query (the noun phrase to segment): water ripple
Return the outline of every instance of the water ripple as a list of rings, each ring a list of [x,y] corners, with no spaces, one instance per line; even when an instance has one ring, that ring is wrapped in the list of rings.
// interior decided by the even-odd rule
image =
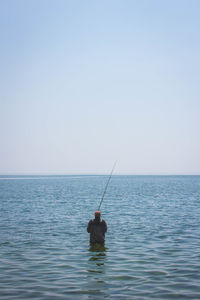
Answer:
[[[200,243],[199,239],[200,213],[200,176],[113,176],[102,207],[103,217],[108,222],[108,232],[106,236],[106,245],[102,247],[90,247],[88,241],[89,237],[86,228],[88,220],[93,217],[93,213],[97,207],[107,178],[103,176],[51,176],[39,178],[1,178],[0,185],[0,298],[5,299],[104,299],[200,299]]]

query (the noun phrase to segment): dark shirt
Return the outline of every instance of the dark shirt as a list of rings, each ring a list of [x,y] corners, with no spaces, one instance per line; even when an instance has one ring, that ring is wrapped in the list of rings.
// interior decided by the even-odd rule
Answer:
[[[105,239],[105,232],[107,232],[107,225],[105,221],[104,220],[94,219],[89,221],[87,229],[87,232],[90,233],[90,242],[93,243],[103,243]]]

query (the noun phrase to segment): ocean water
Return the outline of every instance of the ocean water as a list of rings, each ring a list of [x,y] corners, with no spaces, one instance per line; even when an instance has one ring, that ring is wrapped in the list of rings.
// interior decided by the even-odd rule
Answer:
[[[7,299],[140,299],[200,299],[200,176],[113,176],[101,208],[103,219],[107,221],[108,228],[105,245],[91,248],[89,244],[89,235],[86,231],[88,221],[93,217],[93,213],[97,208],[108,177],[103,176],[0,176],[0,299]]]

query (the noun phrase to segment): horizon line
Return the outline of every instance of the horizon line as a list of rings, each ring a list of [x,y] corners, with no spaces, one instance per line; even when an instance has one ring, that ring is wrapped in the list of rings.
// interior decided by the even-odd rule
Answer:
[[[0,172],[0,176],[105,176],[110,175],[107,173],[3,173],[1,174]],[[196,172],[192,173],[193,172],[189,173],[116,173],[111,176],[200,176],[200,172]]]

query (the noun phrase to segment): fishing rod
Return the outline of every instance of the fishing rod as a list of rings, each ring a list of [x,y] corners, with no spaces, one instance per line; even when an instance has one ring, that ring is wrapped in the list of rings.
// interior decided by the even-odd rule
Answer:
[[[99,205],[98,210],[99,212],[102,203],[107,190],[107,188],[109,184],[111,178],[116,165],[117,161],[115,162],[109,177],[106,185],[104,191]]]

